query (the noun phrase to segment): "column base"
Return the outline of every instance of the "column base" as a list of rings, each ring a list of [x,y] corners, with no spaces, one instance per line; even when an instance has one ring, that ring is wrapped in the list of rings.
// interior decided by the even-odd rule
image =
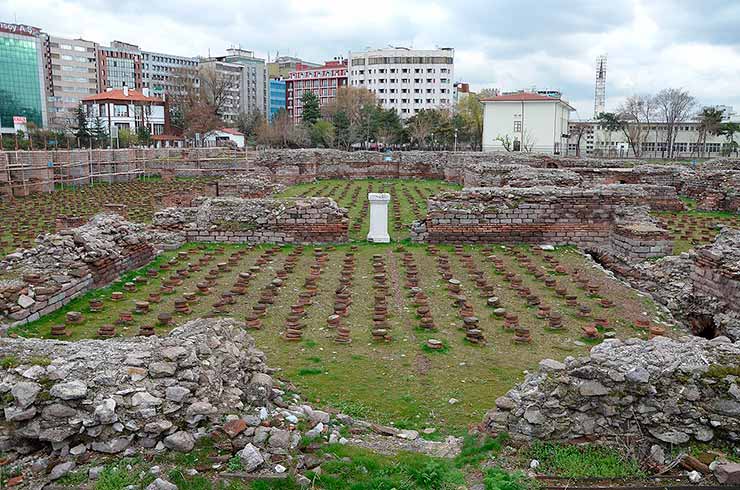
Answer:
[[[373,236],[369,234],[368,233],[367,240],[368,242],[377,243],[389,243],[390,241],[390,237],[389,235],[379,236],[377,235]]]

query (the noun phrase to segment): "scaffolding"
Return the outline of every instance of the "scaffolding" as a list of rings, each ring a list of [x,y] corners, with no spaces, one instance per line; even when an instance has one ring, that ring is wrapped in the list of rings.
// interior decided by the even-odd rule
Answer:
[[[594,101],[594,118],[597,118],[601,113],[605,112],[605,98],[606,80],[607,54],[599,56],[596,60],[595,94]]]
[[[19,197],[35,193],[48,192],[67,186],[78,186],[131,181],[144,176],[164,174],[198,176],[235,171],[243,171],[248,168],[248,153],[243,150],[226,147],[208,147],[204,148],[102,149],[23,151],[0,152],[0,196]]]

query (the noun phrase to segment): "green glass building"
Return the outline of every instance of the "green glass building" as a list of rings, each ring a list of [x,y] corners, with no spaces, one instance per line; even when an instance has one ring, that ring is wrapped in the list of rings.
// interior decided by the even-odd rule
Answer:
[[[46,119],[44,84],[44,72],[42,44],[38,31],[34,28],[12,24],[0,24],[0,126],[4,132],[13,131],[13,116],[26,116],[28,123],[34,123],[38,128],[45,127]]]

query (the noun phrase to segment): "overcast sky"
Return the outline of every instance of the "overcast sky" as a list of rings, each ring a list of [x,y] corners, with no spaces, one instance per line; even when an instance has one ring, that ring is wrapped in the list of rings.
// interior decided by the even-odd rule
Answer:
[[[740,109],[740,0],[621,0],[595,1],[573,0],[465,0],[447,1],[385,0],[290,0],[286,1],[232,0],[207,1],[181,0],[0,0],[0,21],[30,24],[57,36],[81,37],[104,44],[116,39],[140,45],[141,49],[183,55],[218,55],[233,45],[255,50],[260,56],[293,55],[312,61],[323,61],[353,50],[392,45],[420,48],[455,47],[455,80],[470,82],[474,90],[486,87],[514,90],[531,87],[560,89],[577,109],[580,118],[592,116],[595,57],[607,53],[607,109],[615,109],[625,96],[635,93],[653,93],[665,87],[684,87],[703,104],[728,104]]]

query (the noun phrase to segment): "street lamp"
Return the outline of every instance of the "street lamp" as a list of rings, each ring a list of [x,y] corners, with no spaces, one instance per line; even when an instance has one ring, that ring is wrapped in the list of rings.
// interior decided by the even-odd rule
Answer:
[[[457,151],[458,130],[457,128],[456,128],[454,131],[454,144],[453,151]]]

